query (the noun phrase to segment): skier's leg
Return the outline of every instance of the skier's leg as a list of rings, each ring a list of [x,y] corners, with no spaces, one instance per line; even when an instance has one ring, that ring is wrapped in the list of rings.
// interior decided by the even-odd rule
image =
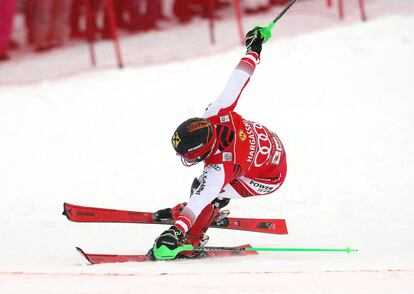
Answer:
[[[187,243],[191,243],[194,246],[201,246],[206,244],[208,240],[208,236],[204,235],[210,226],[212,222],[216,217],[220,209],[220,208],[215,207],[211,204],[208,204],[202,211],[198,217],[193,225],[187,233],[186,240],[187,238]]]
[[[216,207],[221,209],[222,208],[228,205],[230,199],[226,198],[224,198],[220,196],[214,199],[211,204]],[[190,198],[197,189],[201,182],[200,181],[200,180],[202,176],[198,177],[200,178],[194,178],[193,182],[191,187]]]
[[[203,246],[208,240],[208,236],[204,234],[208,229],[213,221],[215,221],[220,211],[220,209],[224,207],[229,203],[230,199],[223,197],[218,197],[204,208],[186,235],[186,242],[195,246]],[[166,208],[155,212],[153,216],[154,220],[162,222],[163,221],[174,221],[180,214],[186,203],[181,203],[172,208]],[[190,197],[191,197],[196,189],[197,189],[201,182],[198,178],[194,178],[191,186]],[[226,211],[223,216],[227,216],[230,212]]]

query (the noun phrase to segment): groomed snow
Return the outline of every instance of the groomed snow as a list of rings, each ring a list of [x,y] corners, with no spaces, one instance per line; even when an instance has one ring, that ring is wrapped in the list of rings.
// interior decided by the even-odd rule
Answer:
[[[170,206],[186,199],[192,179],[203,167],[184,168],[170,147],[170,136],[178,123],[189,117],[200,115],[207,104],[217,96],[231,71],[243,53],[242,49],[195,60],[159,66],[84,74],[68,79],[26,86],[0,88],[0,277],[1,293],[169,293],[173,292],[220,293],[412,293],[414,289],[414,85],[414,18],[409,16],[390,16],[365,23],[359,23],[265,44],[261,61],[236,110],[249,119],[263,123],[278,133],[287,150],[288,174],[285,184],[272,196],[231,201],[229,207],[233,216],[286,218],[289,231],[287,237],[234,231],[210,230],[210,245],[237,245],[249,243],[254,246],[313,247],[352,247],[360,249],[357,254],[323,253],[262,253],[258,256],[139,264],[135,263],[89,266],[74,250],[75,245],[96,253],[143,253],[150,247],[153,240],[165,227],[146,225],[116,224],[71,224],[61,214],[63,202],[133,210],[154,210]]]

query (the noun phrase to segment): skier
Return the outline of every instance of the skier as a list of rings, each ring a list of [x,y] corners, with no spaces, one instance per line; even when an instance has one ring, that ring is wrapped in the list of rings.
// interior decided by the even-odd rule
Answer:
[[[188,203],[179,204],[173,208],[169,208],[157,211],[154,215],[155,221],[174,220],[174,225],[164,232],[156,239],[152,248],[148,253],[149,257],[153,259],[160,257],[165,250],[173,250],[184,244],[191,244],[195,246],[204,246],[208,239],[205,233],[211,224],[219,222],[228,215],[228,211],[219,211],[233,199],[264,195],[275,192],[282,184],[285,178],[287,170],[285,149],[277,135],[261,124],[246,120],[234,111],[242,91],[249,81],[260,59],[260,55],[264,38],[261,34],[260,28],[255,28],[247,33],[245,41],[247,52],[232,73],[224,89],[216,100],[208,106],[202,118],[192,118],[185,121],[177,128],[172,137],[172,145],[176,152],[181,158],[184,165],[191,166],[204,161],[204,167],[203,174],[198,178],[194,179],[191,189],[191,196]],[[193,257],[201,251],[187,252],[180,253],[177,257]]]

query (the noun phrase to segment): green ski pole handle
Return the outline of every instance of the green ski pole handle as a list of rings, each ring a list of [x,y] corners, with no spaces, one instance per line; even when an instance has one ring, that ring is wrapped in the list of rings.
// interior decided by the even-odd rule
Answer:
[[[260,32],[260,33],[263,38],[263,43],[264,43],[270,39],[272,35],[271,32],[276,23],[292,6],[297,0],[292,0],[282,11],[276,18],[272,20],[272,21],[269,25],[262,27],[263,26],[258,26],[254,27],[255,34],[257,37],[257,33]]]
[[[272,35],[271,31],[274,25],[273,21],[272,23],[271,23],[267,26],[261,27],[263,26],[255,26],[254,29],[254,34],[257,36],[260,31],[260,34],[263,39],[263,43],[264,43],[270,39]]]

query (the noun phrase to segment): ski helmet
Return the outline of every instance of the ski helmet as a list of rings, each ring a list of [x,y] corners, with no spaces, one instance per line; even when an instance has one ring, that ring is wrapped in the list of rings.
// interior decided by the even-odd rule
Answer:
[[[216,139],[216,131],[214,126],[207,120],[200,118],[191,118],[180,124],[174,133],[171,140],[173,147],[178,155],[180,156],[183,164],[189,166],[196,164],[202,161],[212,153]]]

